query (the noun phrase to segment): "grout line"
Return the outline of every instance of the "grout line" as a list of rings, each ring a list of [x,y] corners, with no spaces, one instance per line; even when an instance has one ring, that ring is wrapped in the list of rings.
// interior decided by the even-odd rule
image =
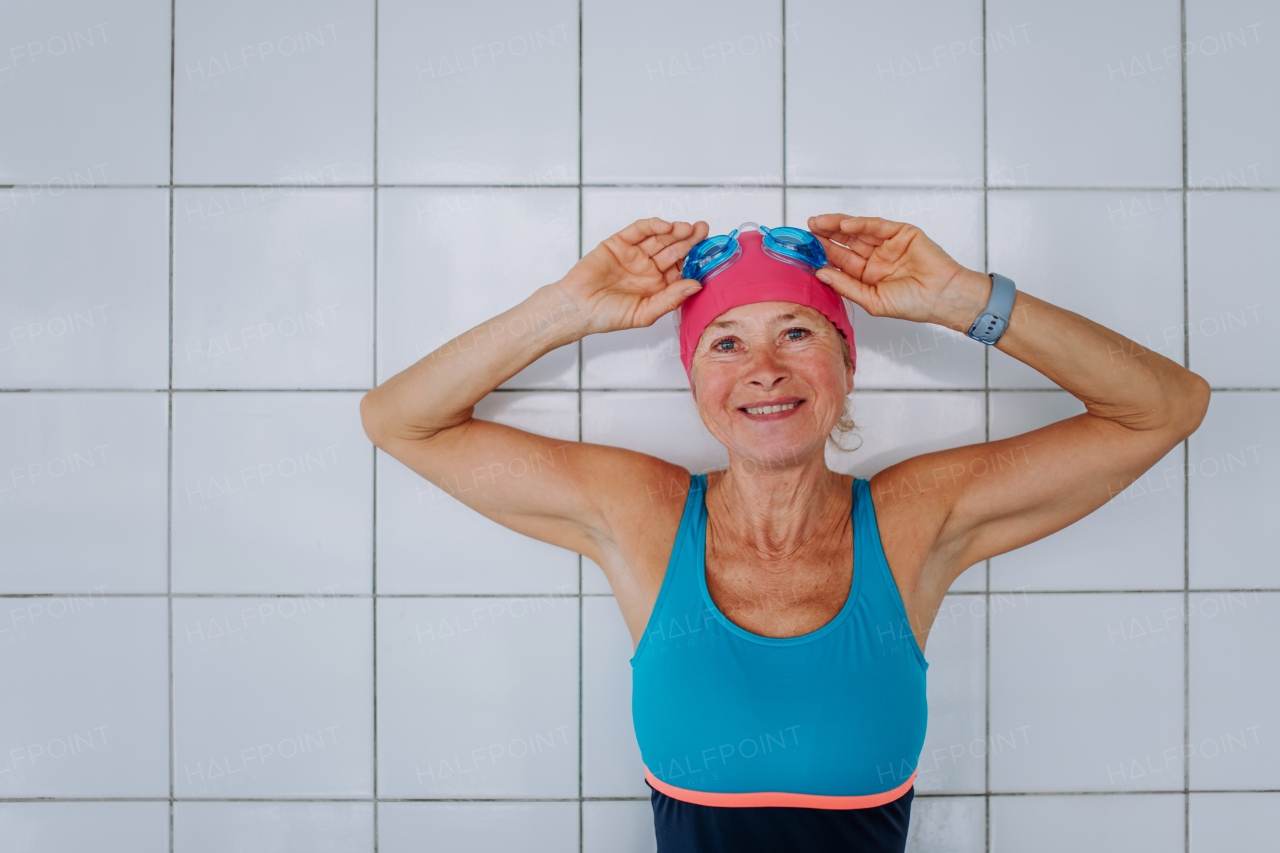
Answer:
[[[0,388],[0,393],[151,393],[198,394],[245,393],[367,393],[368,388],[299,389],[273,388],[222,388],[216,389],[180,388]],[[871,393],[911,393],[934,394],[989,393],[1068,393],[1063,388],[993,387],[985,386],[978,387],[935,388],[887,387],[862,387],[856,390]],[[531,394],[644,393],[688,393],[689,388],[663,387],[602,387],[534,388],[502,387],[490,393]],[[1280,393],[1280,386],[1210,386],[1214,393]]]
[[[372,732],[373,853],[379,852],[378,768],[378,721],[377,624],[378,620],[377,567],[377,447],[371,444],[369,451],[372,455],[371,475],[371,582]],[[373,0],[373,83],[372,172],[374,185],[372,189],[372,218],[371,275],[372,319],[371,355],[372,368],[371,387],[377,387],[377,348],[378,334],[377,317],[379,228],[378,163],[379,8],[378,0]]]
[[[167,410],[166,559],[166,604],[168,627],[167,657],[168,671],[168,817],[168,853],[174,853],[176,733],[174,723],[174,671],[172,553],[173,436],[174,266],[174,172],[176,29],[176,0],[170,0],[170,92],[168,214],[168,367]]]
[[[781,169],[782,225],[788,225],[788,194],[787,155],[787,78],[786,74],[787,66],[786,39],[787,34],[786,21],[786,0],[781,0],[781,54],[780,58],[782,79],[781,87]]]
[[[1182,232],[1184,363],[1191,370],[1189,321],[1188,184],[1189,170],[1188,149],[1187,76],[1187,51],[1180,50],[1182,162]],[[1184,731],[1183,743],[1190,743],[1190,612],[1189,608],[1190,594],[1189,503],[1190,499],[1189,450],[1190,437],[1182,441],[1184,492],[1183,532],[1184,558],[1183,598],[1184,632],[1183,652],[1184,658],[1184,693],[1183,697]],[[1191,853],[1190,776],[1190,757],[1184,755],[1184,853]],[[1180,0],[1180,44],[1187,44],[1186,0]]]
[[[283,187],[300,191],[334,189],[398,188],[417,189],[560,189],[580,187],[600,188],[649,189],[679,188],[694,189],[750,186],[751,190],[764,189],[870,190],[878,191],[976,193],[982,191],[970,185],[851,184],[745,183],[623,183],[592,182],[523,184],[345,183],[309,185],[228,183],[222,184],[174,183],[173,187],[185,189],[279,189]],[[983,187],[998,192],[1033,192],[1046,191],[1079,192],[1180,192],[1185,188],[1177,186],[1128,186],[992,185],[988,186]],[[1280,186],[1226,186],[1210,188],[1186,187],[1188,192],[1210,195],[1225,192],[1280,192]],[[105,184],[66,187],[68,190],[167,189],[171,184]],[[43,184],[20,184],[0,184],[0,190],[45,189]]]
[[[485,798],[404,798],[337,797],[211,798],[189,797],[176,798],[171,802],[198,803],[222,802],[263,803],[504,803],[651,802],[649,797],[601,796],[578,798],[495,797]],[[1187,792],[1172,788],[1164,789],[1100,791],[1094,790],[1046,791],[994,791],[989,796],[1004,798],[1090,796],[1097,797],[1164,796],[1185,794],[1280,794],[1280,789],[1192,789]],[[0,797],[0,803],[31,804],[68,802],[101,803],[146,802],[169,803],[168,797]],[[978,799],[987,796],[979,792],[929,792],[915,795],[915,799]]]
[[[991,852],[991,795],[990,774],[991,750],[986,747],[990,744],[991,719],[991,559],[985,560],[984,630],[984,786],[984,851]],[[981,13],[981,33],[984,44],[982,59],[982,93],[983,115],[982,131],[983,219],[983,255],[984,271],[990,271],[989,173],[988,105],[987,30],[987,0],[982,0]],[[989,443],[991,414],[990,346],[983,346],[984,398],[984,441]]]
[[[583,690],[584,646],[583,641],[584,605],[583,590],[584,558],[580,553],[577,557],[578,571],[578,750],[578,853],[584,852],[585,811],[584,798]],[[578,210],[578,259],[584,254],[584,197],[583,180],[584,176],[583,117],[584,110],[583,69],[584,40],[583,25],[584,14],[583,0],[578,0],[578,180],[577,190]],[[578,441],[582,440],[584,346],[581,338],[576,342],[577,352],[577,386],[576,393]]]
[[[0,599],[55,599],[60,598],[95,599],[134,599],[157,598],[188,599],[234,599],[293,598],[317,600],[334,599],[458,599],[507,599],[578,598],[580,593],[524,593],[516,591],[504,593],[453,592],[433,593],[320,593],[298,592],[291,593],[253,592],[170,593],[160,592],[104,593],[97,592],[23,593],[0,591]],[[1028,589],[948,590],[947,596],[985,596],[1116,595],[1196,594],[1209,595],[1280,594],[1280,587],[1232,588],[1178,588],[1174,589],[1162,588],[1089,589]],[[613,593],[583,593],[583,597],[613,598]]]

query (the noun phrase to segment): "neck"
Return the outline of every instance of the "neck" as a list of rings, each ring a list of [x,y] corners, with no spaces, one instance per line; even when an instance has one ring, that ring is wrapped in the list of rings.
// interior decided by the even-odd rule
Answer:
[[[801,464],[775,468],[765,468],[731,454],[730,467],[708,486],[707,497],[710,527],[755,551],[760,560],[786,560],[805,546],[830,541],[831,535],[842,536],[851,510],[852,496],[844,477],[827,469],[823,453],[817,453]]]

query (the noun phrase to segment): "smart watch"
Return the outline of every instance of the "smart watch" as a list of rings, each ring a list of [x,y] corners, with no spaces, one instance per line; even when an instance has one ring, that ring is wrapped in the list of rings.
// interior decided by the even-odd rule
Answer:
[[[1016,288],[1012,280],[998,273],[989,273],[992,283],[992,288],[987,305],[968,330],[968,336],[985,344],[994,345],[1000,338],[1008,326],[1016,295]]]

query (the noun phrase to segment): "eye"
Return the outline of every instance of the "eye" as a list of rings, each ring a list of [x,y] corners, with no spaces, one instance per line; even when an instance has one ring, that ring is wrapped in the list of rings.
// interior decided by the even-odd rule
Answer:
[[[728,352],[734,351],[730,348],[726,348],[722,347],[722,344],[736,344],[736,339],[731,337],[727,337],[716,341],[711,345],[711,351]]]
[[[786,340],[804,340],[803,336],[812,334],[809,330],[799,327],[794,327],[784,332],[784,336],[786,336]],[[793,336],[793,333],[800,333],[802,336]]]

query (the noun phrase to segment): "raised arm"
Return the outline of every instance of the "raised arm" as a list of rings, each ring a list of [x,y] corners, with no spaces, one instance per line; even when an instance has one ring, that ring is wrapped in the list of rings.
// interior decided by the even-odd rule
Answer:
[[[655,218],[639,220],[598,245],[558,282],[538,288],[528,299],[440,347],[365,395],[359,406],[365,431],[374,444],[452,496],[491,519],[520,533],[587,555],[603,565],[597,554],[612,536],[610,516],[618,510],[617,501],[636,495],[637,489],[617,489],[619,483],[644,482],[681,469],[652,457],[614,447],[557,440],[473,417],[474,404],[547,352],[593,333],[648,326],[679,305],[699,282],[680,279],[680,263],[690,248],[706,236],[707,223],[672,223]]]
[[[913,630],[926,630],[952,581],[969,566],[1050,535],[1094,511],[1127,487],[1198,427],[1208,408],[1209,385],[1201,376],[1091,320],[1019,290],[1007,329],[995,346],[1045,375],[1085,404],[1087,412],[1008,439],[954,448],[911,458],[877,473],[870,481],[887,555],[892,551],[899,565],[891,565],[905,598],[914,597]],[[828,214],[810,221],[839,270],[830,273],[831,284],[872,314],[933,323],[964,332],[985,307],[992,287],[989,277],[960,266],[914,226],[884,220]]]

